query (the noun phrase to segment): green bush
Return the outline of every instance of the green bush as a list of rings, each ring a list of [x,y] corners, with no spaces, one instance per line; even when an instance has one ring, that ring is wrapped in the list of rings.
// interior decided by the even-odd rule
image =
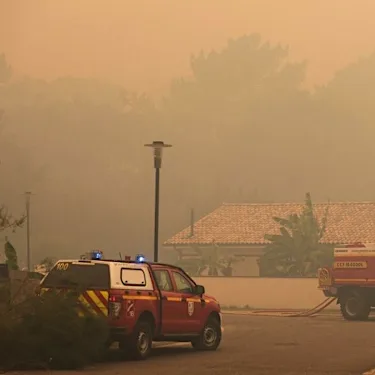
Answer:
[[[108,336],[108,327],[105,320],[87,312],[84,318],[77,315],[77,293],[61,294],[54,292],[49,292],[39,296],[33,297],[15,306],[11,306],[7,311],[2,312],[0,319],[0,366],[3,370],[37,368],[68,369],[81,368],[97,359],[104,351]]]

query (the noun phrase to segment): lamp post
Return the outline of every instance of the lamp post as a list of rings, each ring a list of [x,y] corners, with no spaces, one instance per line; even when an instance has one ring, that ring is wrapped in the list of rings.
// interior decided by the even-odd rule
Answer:
[[[30,200],[32,193],[30,192],[25,192],[26,202],[26,208],[27,228],[27,269],[30,273],[31,269],[31,260],[30,241]]]
[[[151,144],[145,144],[145,147],[149,147],[153,148],[154,157],[155,179],[155,199],[154,234],[154,262],[158,262],[158,244],[159,238],[158,240],[159,234],[159,198],[160,176],[160,171],[162,163],[162,156],[163,148],[172,147],[170,144],[166,144],[162,141],[155,141]]]

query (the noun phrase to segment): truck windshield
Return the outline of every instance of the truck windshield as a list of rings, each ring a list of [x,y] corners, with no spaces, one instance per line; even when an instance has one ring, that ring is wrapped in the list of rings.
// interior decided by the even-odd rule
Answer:
[[[56,265],[48,274],[42,283],[41,287],[48,288],[64,288],[81,287],[87,289],[109,289],[110,283],[110,279],[109,268],[107,264],[89,263],[83,263],[61,262]]]

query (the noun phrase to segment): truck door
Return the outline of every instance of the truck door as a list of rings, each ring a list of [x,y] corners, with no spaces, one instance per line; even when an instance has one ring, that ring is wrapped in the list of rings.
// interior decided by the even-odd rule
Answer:
[[[177,301],[179,297],[174,290],[170,275],[167,269],[155,269],[154,272],[155,278],[162,295],[162,334],[178,333],[178,329],[179,325],[178,316]]]
[[[202,305],[200,297],[193,294],[193,285],[182,273],[173,270],[171,273],[175,291],[180,301],[176,305],[176,322],[179,332],[184,333],[196,333],[200,332],[202,328],[201,325]]]

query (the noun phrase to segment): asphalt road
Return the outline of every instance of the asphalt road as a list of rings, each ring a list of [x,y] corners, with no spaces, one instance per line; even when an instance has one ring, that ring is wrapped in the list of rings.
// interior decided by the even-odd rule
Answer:
[[[91,368],[86,369],[84,373],[92,375],[112,374],[143,375],[147,374],[158,375],[263,375],[273,374],[292,375],[318,375],[327,374],[338,375],[361,374],[365,371],[375,367],[375,320],[364,322],[345,322],[339,315],[321,316],[314,318],[289,318],[224,315],[224,334],[222,344],[219,350],[215,352],[194,352],[188,344],[155,348],[153,355],[148,361],[141,362],[121,361],[118,357],[118,352],[111,354],[112,358],[106,362],[98,364]],[[58,375],[69,374],[61,371]]]

